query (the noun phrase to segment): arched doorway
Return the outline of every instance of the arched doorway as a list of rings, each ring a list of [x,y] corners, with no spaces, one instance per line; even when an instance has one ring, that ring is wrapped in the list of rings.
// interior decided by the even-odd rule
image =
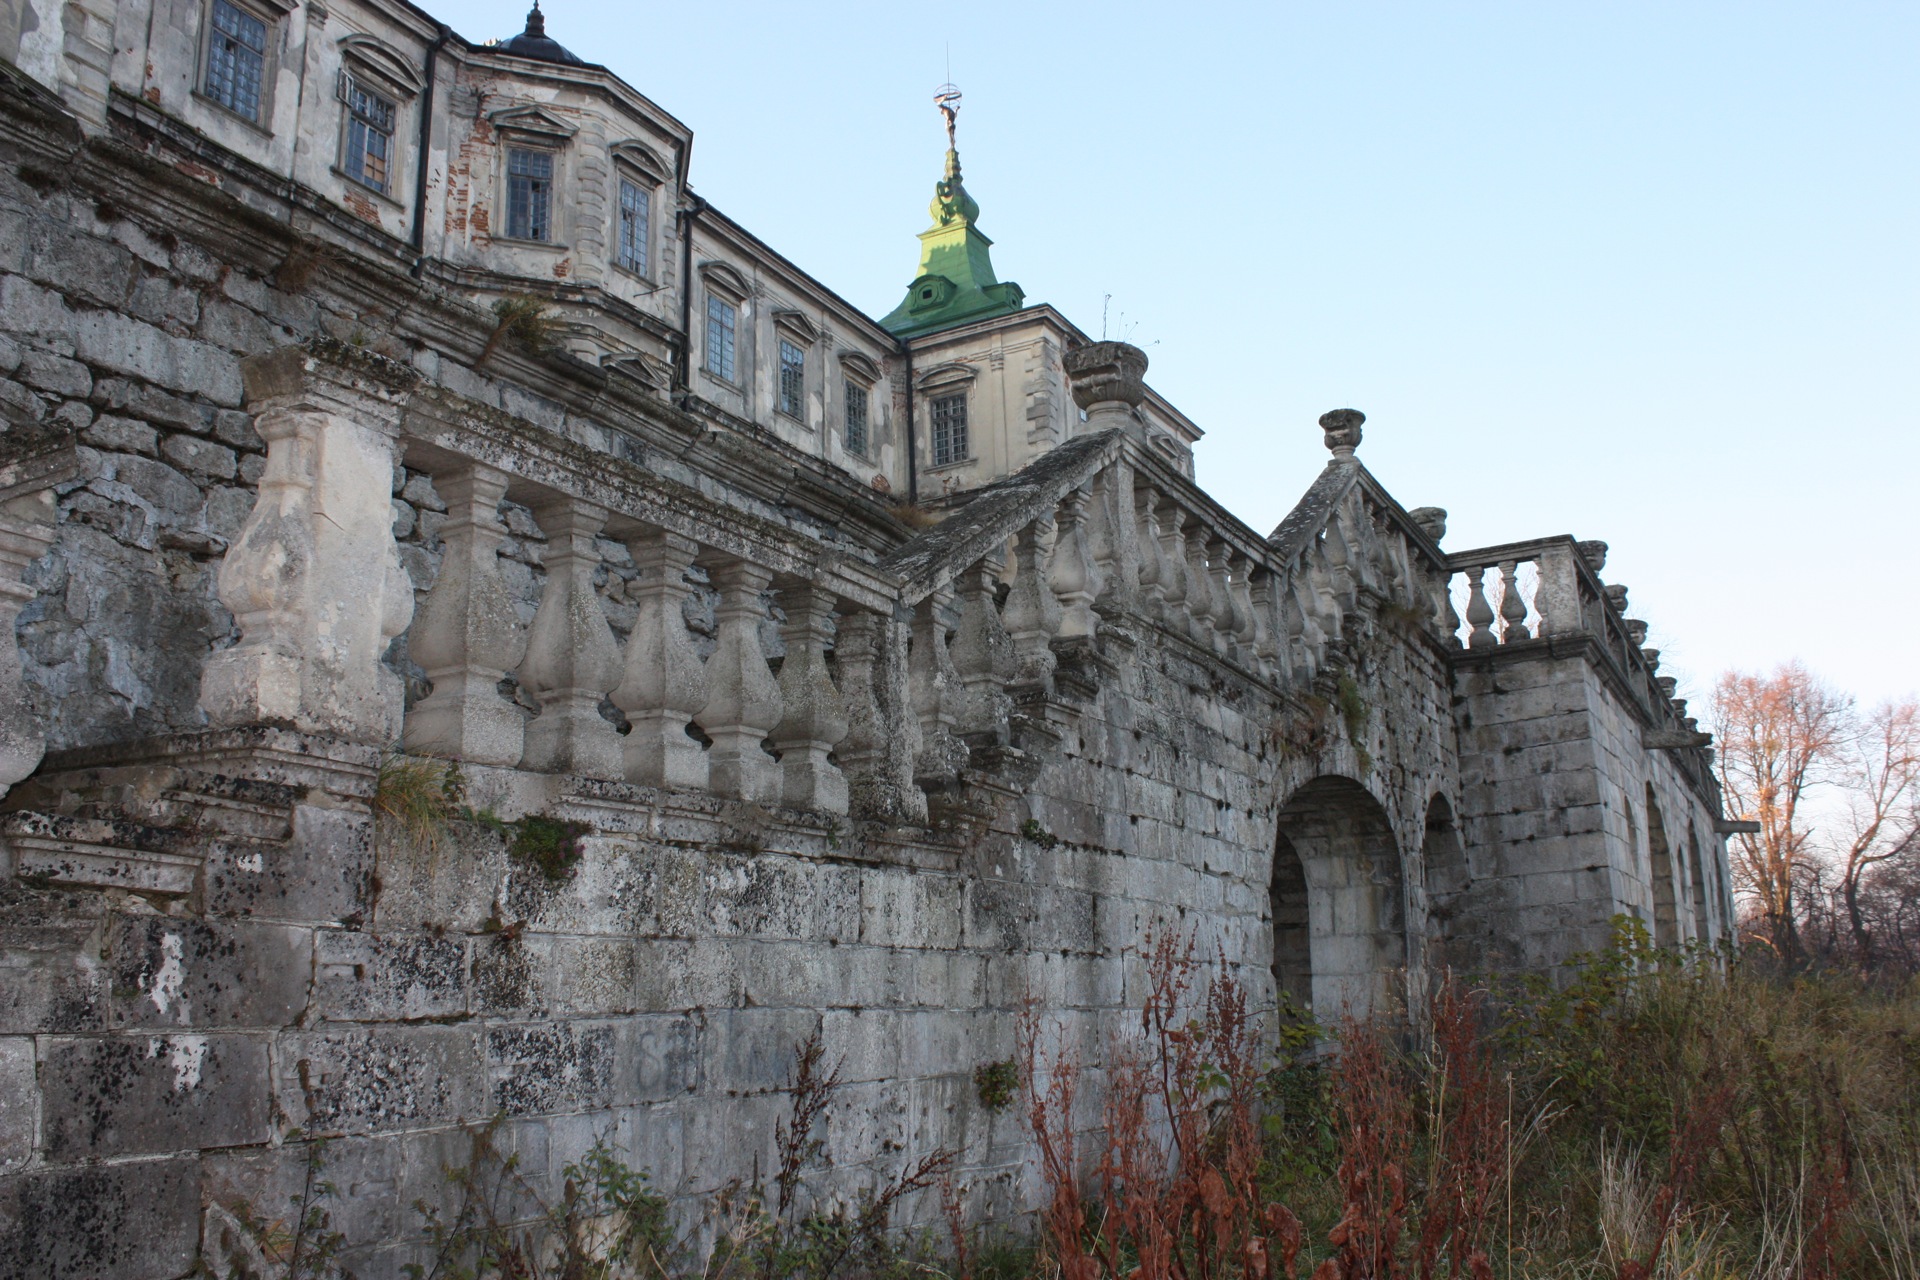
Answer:
[[[1687,857],[1689,866],[1693,907],[1694,936],[1696,941],[1709,942],[1714,937],[1711,925],[1706,871],[1696,828],[1690,822],[1687,840]]]
[[[1277,988],[1292,994],[1324,1021],[1349,1013],[1362,1017],[1382,1006],[1391,975],[1407,967],[1404,891],[1399,850],[1384,809],[1358,782],[1332,776],[1315,779],[1296,791],[1279,813],[1272,883],[1274,966]]]
[[[1676,883],[1673,871],[1671,852],[1664,825],[1663,817],[1651,783],[1646,784],[1647,832],[1654,913],[1654,939],[1657,945],[1664,948],[1678,946],[1679,940]]]
[[[1429,922],[1427,934],[1429,976],[1435,978],[1448,969],[1467,971],[1485,966],[1484,926],[1468,914],[1471,878],[1466,851],[1458,833],[1450,803],[1444,795],[1434,795],[1426,816],[1422,858]]]

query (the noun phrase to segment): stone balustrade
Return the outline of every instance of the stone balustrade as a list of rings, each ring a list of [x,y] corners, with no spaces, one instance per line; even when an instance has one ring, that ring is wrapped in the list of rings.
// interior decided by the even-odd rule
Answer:
[[[1705,745],[1706,737],[1686,714],[1686,701],[1674,698],[1676,681],[1658,675],[1659,652],[1645,647],[1647,623],[1625,616],[1628,588],[1601,580],[1607,552],[1606,543],[1555,537],[1465,551],[1448,557],[1452,583],[1446,596],[1448,639],[1455,647],[1493,657],[1502,651],[1536,642],[1589,645],[1601,656],[1604,668],[1648,714],[1655,728],[1648,743],[1666,748]]]
[[[20,612],[35,594],[26,581],[28,565],[53,546],[55,531],[54,485],[77,474],[78,464],[72,435],[17,425],[0,435],[0,797],[34,771],[44,755],[45,738],[40,719],[34,712],[24,683],[15,625]]]

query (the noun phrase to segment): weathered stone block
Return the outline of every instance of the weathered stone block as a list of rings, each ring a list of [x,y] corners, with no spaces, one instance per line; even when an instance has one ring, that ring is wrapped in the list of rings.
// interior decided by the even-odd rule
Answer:
[[[315,935],[314,1001],[322,1016],[331,1020],[395,1021],[448,1016],[467,1012],[469,1004],[467,942],[464,938],[427,935],[380,935],[324,929]]]
[[[115,1028],[152,1027],[281,1027],[295,1023],[306,1008],[313,953],[312,932],[301,927],[250,922],[115,915],[108,930],[108,968],[111,975],[110,1020]]]
[[[11,1172],[28,1163],[33,1153],[39,1098],[36,1077],[34,1041],[29,1037],[0,1037],[0,1174]]]
[[[267,1042],[264,1037],[191,1033],[53,1039],[45,1051],[41,1079],[44,1100],[43,1141],[48,1159],[152,1153],[265,1141],[268,1135],[269,1103]]]
[[[233,479],[237,470],[237,459],[233,449],[191,435],[177,434],[165,438],[160,447],[161,455],[180,468],[193,473],[217,479]]]
[[[364,918],[373,875],[370,816],[349,810],[301,804],[294,806],[291,838],[283,845],[217,841],[210,847],[205,875],[209,912],[311,922],[338,922],[350,918]]]
[[[615,1085],[615,1028],[614,1024],[574,1023],[538,1023],[489,1028],[484,1034],[493,1105],[508,1114],[519,1115],[609,1105]]]
[[[20,363],[15,376],[22,382],[37,389],[61,396],[85,397],[93,391],[93,378],[85,365],[44,351],[28,351]]]
[[[95,1166],[0,1178],[0,1247],[0,1277],[16,1280],[148,1280],[185,1275],[195,1266],[199,1233],[199,1174],[196,1160],[181,1159]]]
[[[145,423],[132,419],[102,414],[81,432],[81,439],[87,444],[106,452],[151,454],[156,451],[158,435],[156,431]]]
[[[363,1133],[462,1118],[477,1119],[492,1111],[476,1028],[425,1025],[368,1029],[343,1029],[287,1035],[280,1040],[277,1092],[281,1108],[303,1129]]]

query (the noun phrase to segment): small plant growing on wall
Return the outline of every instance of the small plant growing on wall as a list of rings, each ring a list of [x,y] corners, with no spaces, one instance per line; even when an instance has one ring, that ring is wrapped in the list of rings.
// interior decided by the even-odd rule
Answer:
[[[498,323],[488,338],[476,363],[484,363],[498,348],[502,340],[511,339],[530,355],[543,355],[552,348],[556,322],[548,313],[546,306],[537,299],[519,294],[497,300],[491,307]]]
[[[509,850],[512,856],[533,866],[551,883],[565,883],[582,854],[581,839],[592,831],[586,823],[543,815],[528,815],[512,825],[515,833]]]
[[[978,1099],[987,1110],[997,1113],[1006,1109],[1015,1099],[1019,1083],[1018,1061],[1012,1057],[1005,1060],[979,1064],[974,1070],[973,1079]]]
[[[1023,838],[1045,849],[1053,849],[1060,843],[1059,838],[1036,819],[1028,818],[1022,825],[1020,832]]]

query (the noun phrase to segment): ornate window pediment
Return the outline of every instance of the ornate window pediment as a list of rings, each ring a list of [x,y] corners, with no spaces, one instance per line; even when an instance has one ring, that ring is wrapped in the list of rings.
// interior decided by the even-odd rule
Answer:
[[[945,389],[962,390],[978,376],[978,369],[969,363],[955,361],[941,364],[926,372],[916,380],[916,389],[922,392],[932,392]]]
[[[773,318],[774,324],[781,334],[797,344],[810,347],[817,342],[820,336],[820,331],[805,314],[791,308],[775,311]]]
[[[553,145],[565,143],[577,133],[577,129],[562,119],[536,106],[522,105],[501,110],[491,114],[488,119],[496,131],[525,138],[541,140]]]
[[[413,98],[425,86],[419,69],[396,48],[370,35],[355,33],[343,37],[338,43],[343,61],[349,74],[368,76],[389,92],[403,98]]]
[[[648,180],[658,184],[664,184],[670,181],[673,175],[672,169],[658,153],[644,143],[635,139],[613,143],[610,150],[617,160],[622,161]]]
[[[870,386],[878,382],[882,374],[880,366],[871,358],[860,352],[852,350],[839,352],[838,359],[844,374],[849,377]]]
[[[728,298],[736,304],[744,302],[751,295],[751,286],[744,276],[728,264],[715,260],[708,260],[699,264],[696,269],[708,288]]]

